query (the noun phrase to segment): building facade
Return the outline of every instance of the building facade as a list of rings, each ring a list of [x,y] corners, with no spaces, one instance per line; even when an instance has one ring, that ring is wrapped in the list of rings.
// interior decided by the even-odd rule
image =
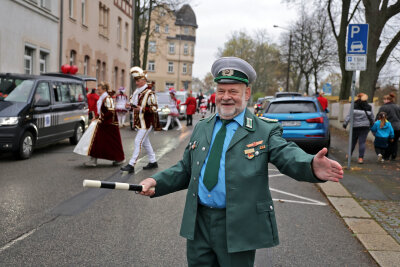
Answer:
[[[164,91],[173,86],[176,90],[191,90],[192,86],[192,68],[194,61],[194,57],[196,38],[196,30],[198,27],[195,14],[190,5],[185,4],[177,11],[170,10],[165,6],[159,6],[154,9],[151,15],[151,35],[149,39],[148,56],[147,66],[149,81],[154,82],[156,91]],[[141,47],[143,47],[145,36],[141,37]]]
[[[62,60],[61,65],[66,64],[78,66],[78,73],[91,76],[97,78],[98,82],[103,81],[109,82],[111,87],[116,90],[122,86],[129,89],[130,83],[131,34],[132,12],[132,0],[64,0],[63,6],[62,33],[60,37],[62,41]]]
[[[2,0],[0,6],[0,46],[0,72],[35,74],[58,70],[59,52],[59,41],[58,37],[59,31],[59,1],[45,0]]]

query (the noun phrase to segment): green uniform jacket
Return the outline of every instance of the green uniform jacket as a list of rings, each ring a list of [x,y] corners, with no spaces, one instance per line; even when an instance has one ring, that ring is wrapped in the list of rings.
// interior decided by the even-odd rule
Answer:
[[[276,246],[279,242],[273,202],[269,191],[268,162],[274,164],[282,173],[300,181],[315,182],[323,182],[315,177],[311,168],[311,163],[314,156],[306,153],[295,144],[282,138],[282,127],[275,121],[265,121],[253,115],[250,111],[246,109],[243,127],[239,126],[233,137],[226,153],[225,171],[226,191],[226,224],[228,253],[230,253],[268,247]],[[216,117],[212,116],[197,123],[182,159],[175,165],[152,176],[157,182],[154,197],[160,196],[188,188],[180,233],[183,237],[193,240],[194,236],[198,202],[198,186],[200,172],[210,147]],[[245,150],[254,148],[254,152],[245,154]]]

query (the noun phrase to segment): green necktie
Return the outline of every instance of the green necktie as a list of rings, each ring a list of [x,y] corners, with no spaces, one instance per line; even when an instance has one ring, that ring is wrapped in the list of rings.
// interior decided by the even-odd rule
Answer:
[[[218,176],[223,147],[226,134],[226,125],[230,123],[233,120],[225,120],[221,119],[222,125],[220,129],[216,135],[210,153],[207,163],[204,175],[203,182],[206,188],[210,191],[214,188],[218,181]]]

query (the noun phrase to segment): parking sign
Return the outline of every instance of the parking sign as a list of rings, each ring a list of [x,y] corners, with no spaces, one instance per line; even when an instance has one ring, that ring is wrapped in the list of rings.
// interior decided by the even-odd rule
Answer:
[[[367,24],[349,24],[348,28],[347,37],[347,54],[350,55],[366,55],[367,53],[368,37],[368,31],[369,25]]]

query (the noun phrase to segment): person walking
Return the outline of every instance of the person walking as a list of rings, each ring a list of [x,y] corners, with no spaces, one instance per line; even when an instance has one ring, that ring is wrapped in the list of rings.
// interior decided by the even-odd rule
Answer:
[[[217,93],[213,92],[210,97],[211,107],[211,113],[215,113],[216,109],[216,101],[215,103],[216,94]]]
[[[383,155],[384,160],[390,160],[388,159],[394,160],[396,159],[398,150],[398,143],[400,135],[400,107],[395,102],[395,95],[392,93],[388,94],[390,95],[385,95],[383,99],[384,105],[381,106],[378,112],[378,115],[380,112],[384,112],[387,114],[387,118],[388,120],[391,124],[393,128],[394,132],[394,136],[393,141],[388,144],[388,146]]]
[[[149,158],[149,163],[142,168],[146,170],[149,169],[158,168],[155,154],[149,139],[149,135],[152,130],[159,131],[160,127],[157,109],[158,107],[155,93],[150,89],[148,88],[147,79],[147,72],[142,70],[140,67],[135,66],[131,68],[130,72],[135,81],[136,87],[136,95],[135,93],[126,107],[132,110],[134,115],[134,124],[137,129],[135,140],[135,145],[132,156],[128,164],[120,169],[125,172],[134,173],[134,167],[138,160],[143,146]]]
[[[321,105],[323,111],[326,112],[327,110],[328,104],[328,100],[322,95],[325,93],[321,92],[317,92],[316,97],[317,95],[317,98]]]
[[[387,148],[388,148],[389,144],[393,142],[394,135],[394,131],[391,124],[387,119],[387,114],[384,112],[379,112],[377,117],[378,119],[374,124],[371,129],[371,131],[375,137],[374,144],[375,150],[378,157],[378,162],[379,162],[383,163],[384,161],[383,154],[384,156]]]
[[[211,71],[217,84],[216,103],[217,114],[197,123],[181,160],[175,165],[139,182],[144,187],[140,195],[158,197],[188,188],[180,233],[186,240],[188,266],[219,266],[242,267],[253,266],[256,249],[276,246],[279,242],[274,206],[269,187],[268,162],[273,163],[281,172],[297,180],[317,183],[329,180],[337,182],[343,178],[343,171],[340,164],[326,157],[327,149],[323,149],[315,155],[309,155],[292,142],[287,142],[282,136],[282,128],[277,120],[256,117],[246,106],[251,96],[250,84],[256,79],[256,73],[252,66],[244,60],[233,57],[223,57],[214,62]]]
[[[90,121],[97,117],[98,116],[97,109],[97,102],[99,98],[99,96],[96,92],[96,90],[94,87],[88,95],[87,93],[87,97],[89,112],[89,119]]]
[[[186,103],[184,103],[180,105],[185,105],[187,106],[186,111],[187,118],[187,122],[186,126],[190,126],[192,125],[193,115],[196,111],[196,107],[197,103],[196,102],[196,98],[194,98],[191,91],[189,91],[188,94],[188,96],[185,102]]]
[[[200,93],[197,97],[197,111],[199,114],[200,110],[200,106],[202,102],[202,101],[204,98],[204,96],[202,92],[200,92]]]
[[[101,82],[98,86],[97,90],[100,97],[97,102],[97,113],[98,115],[93,123],[93,127],[88,127],[92,130],[86,132],[77,145],[74,150],[75,153],[81,154],[85,154],[91,157],[90,161],[87,162],[83,165],[93,167],[97,166],[97,161],[99,158],[113,161],[112,165],[117,166],[123,164],[125,160],[120,133],[116,116],[114,102],[110,95],[112,93],[107,82]],[[77,151],[83,151],[88,151],[84,153],[80,153]]]
[[[168,106],[170,110],[170,114],[169,112],[167,119],[167,122],[164,128],[162,128],[162,130],[167,131],[170,125],[172,119],[174,119],[176,123],[178,126],[177,130],[181,130],[182,128],[182,127],[179,120],[179,112],[177,107],[178,105],[177,100],[175,96],[176,92],[173,88],[170,88],[169,91],[169,104]]]
[[[116,105],[116,111],[118,119],[119,127],[124,127],[126,115],[128,110],[127,111],[126,106],[129,102],[128,97],[125,93],[125,88],[123,87],[121,87],[117,90],[120,92],[116,95],[115,99]]]
[[[359,154],[358,163],[363,165],[364,161],[363,159],[365,153],[366,145],[366,141],[370,128],[373,124],[374,120],[374,116],[373,114],[371,105],[369,105],[367,101],[369,96],[363,93],[359,93],[356,100],[354,104],[353,119],[353,131],[352,140],[351,155],[352,155],[358,140]],[[350,120],[350,110],[343,123],[343,127],[345,130]],[[346,154],[346,159],[348,156]]]

